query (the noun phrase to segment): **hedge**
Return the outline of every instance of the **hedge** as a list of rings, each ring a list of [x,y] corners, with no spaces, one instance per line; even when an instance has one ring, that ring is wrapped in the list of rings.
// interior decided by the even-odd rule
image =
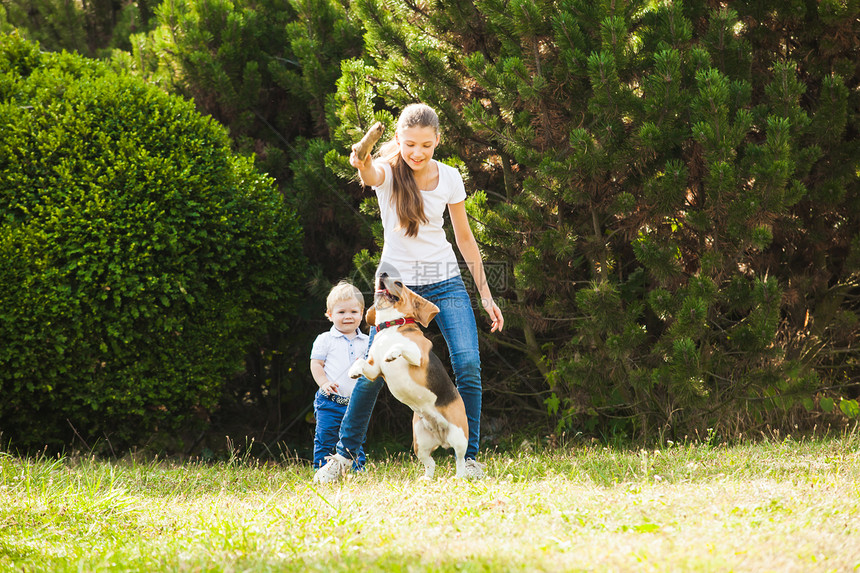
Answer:
[[[182,429],[214,405],[226,378],[241,369],[246,350],[271,327],[282,327],[296,305],[306,262],[301,257],[301,227],[270,178],[255,171],[251,158],[233,155],[225,128],[195,111],[193,104],[100,63],[77,55],[46,53],[12,34],[0,38],[0,391],[0,430],[3,439],[24,448],[66,444],[75,437],[89,444],[99,440],[116,448],[134,444],[156,430]]]

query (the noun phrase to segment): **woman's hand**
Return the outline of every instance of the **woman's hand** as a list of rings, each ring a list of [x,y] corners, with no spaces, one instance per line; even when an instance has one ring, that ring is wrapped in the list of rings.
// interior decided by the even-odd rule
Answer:
[[[492,298],[482,298],[481,301],[483,307],[490,317],[492,325],[491,332],[502,331],[504,324],[504,318],[500,309],[493,300]]]
[[[359,159],[356,152],[352,151],[349,158],[350,165],[357,169],[361,180],[363,184],[374,187],[381,185],[384,181],[385,174],[382,168],[375,164],[371,155],[367,155],[363,161]]]
[[[349,157],[349,163],[355,168],[359,171],[365,171],[369,169],[373,166],[373,160],[372,155],[368,154],[363,161],[359,159],[355,151],[352,151]]]

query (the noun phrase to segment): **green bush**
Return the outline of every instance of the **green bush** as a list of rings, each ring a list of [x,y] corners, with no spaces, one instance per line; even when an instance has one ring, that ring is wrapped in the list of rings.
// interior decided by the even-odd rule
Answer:
[[[216,403],[224,380],[241,368],[245,352],[269,327],[284,328],[286,312],[294,311],[304,270],[299,223],[269,178],[257,173],[250,158],[232,155],[225,129],[196,112],[192,104],[91,60],[68,54],[46,54],[15,36],[0,36],[0,366],[0,428],[3,438],[23,447],[66,443],[74,433],[85,440],[102,439],[115,447],[133,443],[154,430],[179,429]]]

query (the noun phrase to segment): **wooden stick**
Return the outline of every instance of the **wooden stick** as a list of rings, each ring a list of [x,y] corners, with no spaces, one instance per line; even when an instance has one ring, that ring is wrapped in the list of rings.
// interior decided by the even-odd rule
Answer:
[[[364,161],[366,157],[371,151],[384,132],[385,126],[380,122],[376,122],[367,132],[360,141],[351,147],[360,161]]]

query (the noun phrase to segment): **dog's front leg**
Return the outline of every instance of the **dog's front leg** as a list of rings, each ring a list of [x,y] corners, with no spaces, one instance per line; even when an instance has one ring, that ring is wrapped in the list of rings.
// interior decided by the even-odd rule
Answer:
[[[363,376],[370,380],[376,379],[380,374],[380,368],[372,360],[368,361],[363,358],[359,358],[353,363],[348,372],[348,376],[353,379],[356,379]]]
[[[408,341],[406,342],[393,345],[386,354],[384,358],[385,362],[391,362],[402,356],[411,366],[421,366],[421,352],[418,346],[414,342]]]

